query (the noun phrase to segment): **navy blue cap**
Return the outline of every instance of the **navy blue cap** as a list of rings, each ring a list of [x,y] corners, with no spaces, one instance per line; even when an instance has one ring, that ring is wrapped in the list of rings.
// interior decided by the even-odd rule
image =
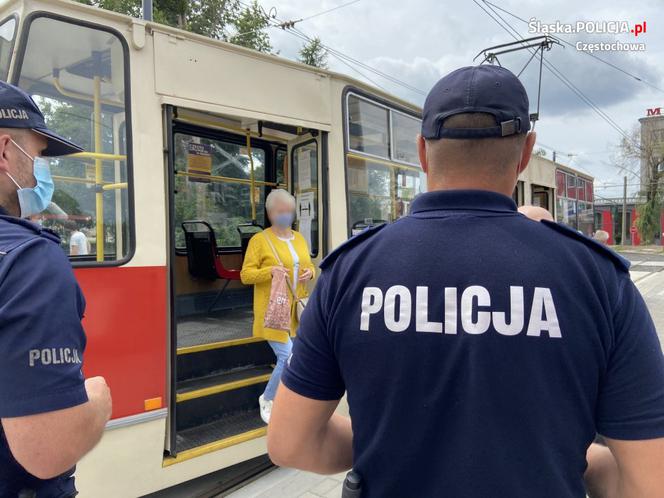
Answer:
[[[46,127],[44,116],[30,95],[19,88],[0,80],[0,128],[14,128],[29,129],[45,137],[48,143],[46,148],[40,155],[45,156],[59,156],[71,154],[83,151],[81,147],[64,138]]]
[[[456,139],[470,139],[496,137],[504,137],[527,132],[530,128],[529,103],[526,91],[516,75],[503,67],[491,65],[480,65],[460,68],[447,75],[437,82],[429,93],[425,101],[423,110],[422,135],[425,139],[451,138]],[[493,115],[496,120],[496,126],[484,128],[447,128],[443,126],[446,119],[454,115],[463,113],[485,113]]]

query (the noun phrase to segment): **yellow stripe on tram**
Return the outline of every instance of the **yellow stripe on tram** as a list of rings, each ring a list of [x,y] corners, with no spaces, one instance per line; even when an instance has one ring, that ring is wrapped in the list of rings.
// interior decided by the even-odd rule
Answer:
[[[188,460],[235,445],[265,436],[267,432],[267,427],[262,427],[253,430],[223,439],[178,453],[176,457],[165,457],[161,466],[166,467]]]
[[[176,402],[182,402],[233,390],[252,385],[266,382],[270,379],[271,373],[269,373],[235,381],[220,384],[194,390],[179,394],[176,395]]]
[[[191,346],[181,347],[177,349],[177,355],[182,355],[217,349],[258,342],[264,341],[265,339],[257,337],[249,337],[245,338],[203,344]]]

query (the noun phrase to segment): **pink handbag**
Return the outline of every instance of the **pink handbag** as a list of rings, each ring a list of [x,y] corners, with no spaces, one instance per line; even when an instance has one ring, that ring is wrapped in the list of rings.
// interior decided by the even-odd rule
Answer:
[[[264,327],[272,329],[290,332],[291,326],[291,301],[289,288],[285,274],[279,273],[275,276],[273,276],[271,285],[270,296],[264,319]]]

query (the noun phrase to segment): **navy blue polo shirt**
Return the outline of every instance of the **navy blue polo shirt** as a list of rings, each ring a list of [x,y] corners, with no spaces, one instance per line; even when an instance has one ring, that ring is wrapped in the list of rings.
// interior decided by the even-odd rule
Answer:
[[[511,198],[485,191],[451,191],[425,193],[412,202],[412,214],[384,227],[361,233],[328,257],[302,320],[293,355],[282,379],[285,385],[302,396],[322,400],[337,400],[347,391],[353,430],[353,465],[363,478],[363,498],[407,497],[522,498],[585,498],[583,478],[587,450],[597,432],[611,438],[631,440],[664,437],[664,360],[653,322],[640,295],[628,276],[629,263],[608,249],[558,224],[532,221],[518,213]]]
[[[84,403],[87,398],[81,366],[86,340],[81,323],[86,302],[73,275],[70,263],[60,247],[57,235],[28,221],[6,215],[4,209],[0,214],[0,418],[18,417],[64,409]],[[72,496],[75,492],[73,474],[74,469],[55,479],[41,480],[29,474],[13,458],[3,431],[0,426],[0,496],[14,497],[22,489],[36,490],[38,498]]]

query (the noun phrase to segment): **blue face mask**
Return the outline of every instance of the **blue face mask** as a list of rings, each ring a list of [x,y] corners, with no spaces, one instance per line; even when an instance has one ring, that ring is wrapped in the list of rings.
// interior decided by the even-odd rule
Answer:
[[[50,173],[50,166],[46,159],[39,157],[32,157],[22,148],[12,140],[12,141],[20,151],[33,161],[33,174],[36,180],[36,186],[31,188],[22,188],[8,172],[8,176],[18,188],[17,192],[22,219],[33,215],[38,214],[45,210],[51,202],[54,191],[54,183]]]
[[[284,228],[289,228],[292,226],[294,219],[294,213],[282,213],[277,215],[276,215],[273,221],[273,224],[279,227]]]

